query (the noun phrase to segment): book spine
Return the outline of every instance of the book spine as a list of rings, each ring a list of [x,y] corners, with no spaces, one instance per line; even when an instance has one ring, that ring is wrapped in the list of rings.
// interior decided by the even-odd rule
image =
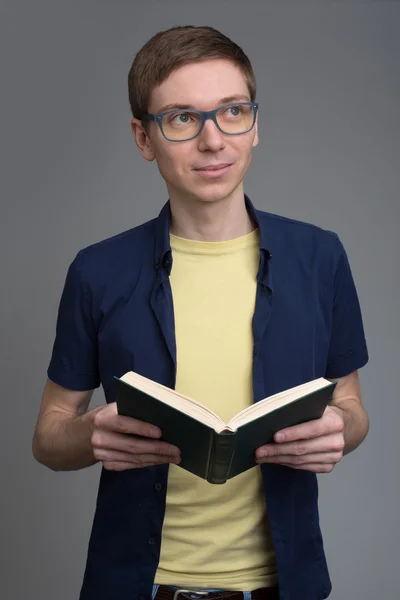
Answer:
[[[213,443],[207,476],[207,482],[214,484],[222,484],[226,482],[228,478],[233,457],[236,435],[232,432],[214,433]]]

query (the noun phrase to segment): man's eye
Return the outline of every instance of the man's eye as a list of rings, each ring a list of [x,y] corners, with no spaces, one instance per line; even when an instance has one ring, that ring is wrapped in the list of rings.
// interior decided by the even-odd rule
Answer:
[[[194,120],[196,120],[194,116],[188,113],[174,113],[169,116],[169,123],[176,125],[184,125],[189,123]]]
[[[189,115],[185,113],[178,115],[175,118],[175,120],[185,123],[187,123],[190,119]]]
[[[242,111],[242,107],[240,106],[232,106],[227,109],[227,113],[233,115],[231,116],[236,116],[240,115]]]

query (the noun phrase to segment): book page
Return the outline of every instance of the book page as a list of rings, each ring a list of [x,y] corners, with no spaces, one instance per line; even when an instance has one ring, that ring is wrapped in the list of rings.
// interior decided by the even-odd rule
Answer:
[[[226,425],[219,415],[204,405],[174,390],[136,373],[132,371],[123,375],[120,379],[138,389],[179,410],[213,428],[218,432],[226,428]]]
[[[243,410],[232,418],[228,423],[228,427],[234,430],[243,425],[258,418],[263,415],[273,411],[319,389],[332,385],[332,382],[323,378],[317,379],[276,394],[260,401]]]

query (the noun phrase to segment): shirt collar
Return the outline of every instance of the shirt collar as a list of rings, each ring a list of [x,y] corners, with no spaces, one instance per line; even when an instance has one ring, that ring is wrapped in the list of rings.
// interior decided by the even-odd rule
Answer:
[[[172,264],[171,257],[170,234],[170,224],[171,218],[170,201],[168,200],[163,207],[156,220],[155,245],[155,265],[157,270],[162,263],[169,272]],[[246,206],[248,213],[259,230],[260,234],[260,251],[264,256],[264,260],[268,259],[272,256],[267,246],[267,237],[268,233],[263,219],[260,219],[257,211],[249,198],[245,193],[244,197]]]

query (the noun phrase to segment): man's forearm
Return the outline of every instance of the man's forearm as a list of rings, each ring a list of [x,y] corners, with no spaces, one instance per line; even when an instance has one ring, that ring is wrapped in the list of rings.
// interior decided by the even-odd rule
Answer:
[[[72,416],[56,411],[47,415],[40,428],[35,433],[32,446],[33,454],[37,461],[55,471],[67,471],[83,469],[98,462],[94,457],[91,441],[93,429],[93,416],[101,408],[99,407],[78,416]]]
[[[343,452],[344,455],[349,453],[357,448],[365,438],[369,429],[369,421],[367,413],[360,403],[359,398],[350,396],[338,399],[332,407],[340,409],[344,422],[344,436],[345,446]]]

